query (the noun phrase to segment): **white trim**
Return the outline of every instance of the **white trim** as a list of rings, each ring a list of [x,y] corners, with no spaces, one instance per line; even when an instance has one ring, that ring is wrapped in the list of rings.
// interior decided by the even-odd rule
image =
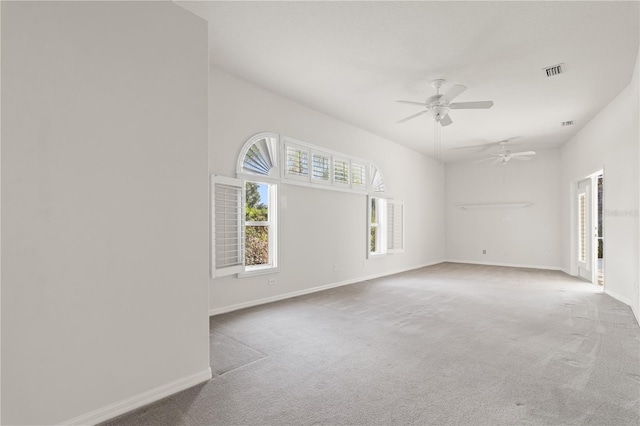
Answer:
[[[632,300],[625,297],[615,292],[608,291],[605,284],[605,289],[604,287],[603,293],[615,299],[620,302],[625,304],[629,306],[635,318],[637,323],[640,324],[640,313],[635,310],[634,307],[634,303],[632,303]]]
[[[237,274],[238,278],[256,275],[279,272],[279,220],[278,183],[261,182],[256,180],[244,180],[244,187],[246,192],[246,182],[251,182],[257,184],[263,184],[268,185],[268,221],[263,222],[255,221],[250,221],[248,225],[246,219],[243,214],[242,227],[246,239],[246,226],[268,226],[268,251],[269,263],[261,265],[246,265],[246,259],[243,255],[243,264],[241,269]],[[244,195],[242,201],[242,207],[241,209],[244,213],[246,206],[246,195]],[[244,251],[246,254],[246,240],[244,241]]]
[[[310,149],[310,184],[325,185],[331,186],[333,181],[332,158],[330,153],[314,149]],[[313,173],[314,161],[314,156],[321,157],[327,159],[327,167],[328,175],[327,179],[320,178],[314,177]]]
[[[332,185],[337,188],[342,188],[354,190],[351,185],[352,172],[351,167],[351,159],[345,156],[339,156],[333,155],[331,160],[332,174],[333,178]],[[336,180],[336,168],[338,162],[342,164],[346,167],[346,182]]]
[[[608,295],[617,300],[631,307],[633,306],[632,300],[619,294],[618,293],[607,290],[606,285],[603,291],[603,293]]]
[[[210,367],[205,370],[195,374],[168,383],[151,389],[115,403],[103,407],[66,421],[59,423],[61,425],[80,425],[97,424],[156,401],[209,380],[213,377]]]
[[[289,179],[304,182],[311,182],[311,170],[312,166],[311,161],[312,159],[309,147],[297,143],[283,136],[281,145],[282,147],[282,158],[281,162],[283,166],[281,169],[282,171],[282,179]],[[291,173],[289,169],[288,153],[289,149],[297,152],[302,155],[306,154],[306,174],[300,173],[301,174]]]
[[[267,132],[262,132],[251,137],[243,146],[237,161],[236,172],[237,176],[265,176],[284,184],[290,184],[355,193],[365,194],[369,193],[374,194],[384,193],[385,184],[383,175],[375,164],[370,161],[335,151],[290,137],[285,135]],[[245,157],[252,145],[265,138],[270,138],[274,140],[273,158],[274,164],[268,175],[264,175],[245,170],[243,166]],[[289,146],[306,152],[308,156],[308,174],[299,176],[286,173],[287,164],[286,151]],[[327,155],[329,160],[330,180],[313,179],[313,152],[323,155]],[[335,160],[345,161],[348,167],[349,181],[344,183],[335,181]],[[365,182],[361,185],[354,185],[352,181],[352,162],[364,168],[364,176]],[[373,176],[371,172],[374,168],[377,171],[381,181],[382,191],[375,191],[370,182]]]
[[[535,269],[548,270],[555,270],[564,272],[560,266],[539,265],[519,264],[506,263],[496,262],[475,261],[454,259],[447,259],[446,262],[455,263],[471,264],[491,266],[500,266],[505,267],[524,268]]]
[[[350,180],[351,188],[358,191],[362,192],[367,193],[369,184],[368,168],[367,163],[361,163],[357,161],[351,161],[350,168]],[[361,168],[362,172],[361,176],[362,178],[362,183],[357,185],[354,181],[354,176],[356,175],[354,172],[354,168]]]
[[[236,174],[244,174],[254,176],[265,176],[263,177],[274,176],[279,179],[279,166],[280,158],[278,158],[278,153],[280,142],[280,135],[272,132],[263,132],[254,135],[246,141],[241,150],[237,161],[236,170]],[[271,139],[269,138],[275,139],[273,149],[274,147],[275,152],[269,153],[273,155],[271,159],[274,163],[268,175],[264,175],[260,173],[256,173],[249,171],[245,171],[243,165],[246,154],[253,144],[262,139]]]
[[[368,276],[355,278],[347,280],[310,288],[288,293],[272,296],[265,298],[254,300],[209,310],[209,316],[217,315],[255,306],[261,305],[294,297],[317,292],[333,288],[356,283],[396,274],[426,267],[446,262],[443,260],[436,261],[382,273]]]

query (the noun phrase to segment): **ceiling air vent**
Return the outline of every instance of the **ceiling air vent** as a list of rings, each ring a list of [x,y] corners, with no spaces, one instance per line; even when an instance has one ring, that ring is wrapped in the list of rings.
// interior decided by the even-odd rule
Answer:
[[[575,123],[571,120],[572,121],[566,121],[561,123],[562,127],[571,126]]]
[[[546,72],[546,77],[552,77],[561,74],[565,72],[565,65],[563,64],[558,64],[553,66],[545,68],[544,67],[545,74]]]

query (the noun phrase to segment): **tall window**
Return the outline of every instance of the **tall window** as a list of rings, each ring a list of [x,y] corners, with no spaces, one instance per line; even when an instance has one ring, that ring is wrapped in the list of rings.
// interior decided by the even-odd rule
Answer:
[[[404,251],[404,204],[400,201],[386,199],[375,197],[369,197],[368,214],[369,227],[368,240],[368,252],[370,257],[390,253],[400,253]]]
[[[277,262],[276,203],[276,194],[277,186],[274,184],[246,181],[245,186],[245,272],[249,272],[277,268]]]
[[[384,244],[385,234],[382,229],[385,222],[386,222],[382,216],[384,215],[384,210],[385,200],[377,197],[370,197],[370,204],[369,208],[370,212],[369,216],[370,218],[370,229],[369,252],[372,255],[384,254],[385,242]]]

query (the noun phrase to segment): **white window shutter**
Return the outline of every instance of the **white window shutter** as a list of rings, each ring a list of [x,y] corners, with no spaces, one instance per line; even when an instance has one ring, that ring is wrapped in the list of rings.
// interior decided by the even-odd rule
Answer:
[[[211,198],[212,208],[212,261],[211,274],[213,278],[242,272],[244,261],[244,245],[243,224],[244,216],[242,211],[244,192],[242,180],[218,176],[212,176],[212,194]]]
[[[350,161],[347,159],[339,159],[334,157],[333,164],[333,173],[334,183],[336,184],[350,186]]]
[[[400,253],[404,252],[404,205],[402,201],[391,200],[387,200],[387,253]]]

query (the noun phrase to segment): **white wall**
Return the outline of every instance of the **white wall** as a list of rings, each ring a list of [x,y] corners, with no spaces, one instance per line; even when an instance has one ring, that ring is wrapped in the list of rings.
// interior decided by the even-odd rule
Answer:
[[[576,225],[573,187],[578,180],[600,169],[604,169],[604,245],[605,267],[605,292],[632,306],[637,319],[640,313],[640,301],[638,281],[638,204],[639,182],[638,169],[640,165],[638,157],[640,135],[639,130],[639,91],[638,60],[636,65],[630,85],[569,141],[561,149],[562,174],[561,179],[562,236],[563,270],[576,275]]]
[[[179,388],[205,380],[209,375],[208,302],[207,23],[170,2],[19,2],[2,2],[2,260],[2,424],[93,423]]]
[[[441,261],[444,254],[443,206],[444,194],[444,168],[429,158],[260,88],[216,69],[212,69],[210,75],[210,172],[216,174],[235,177],[236,165],[242,144],[254,134],[267,131],[282,134],[336,151],[374,161],[384,174],[388,196],[405,201],[405,252],[366,261],[366,196],[280,184],[280,199],[286,198],[286,208],[281,202],[280,221],[280,273],[244,278],[228,277],[211,280],[210,305],[213,313],[248,305],[317,287],[409,269]],[[270,278],[276,278],[276,285],[267,285]],[[338,264],[338,271],[333,270],[333,264]]]
[[[469,162],[449,163],[446,167],[446,258],[452,261],[558,269],[560,265],[559,231],[560,227],[559,204],[559,150],[537,150],[537,155],[529,162],[513,160],[505,165],[490,166],[485,163],[473,164]],[[534,204],[524,208],[485,208],[477,210],[465,210],[458,206],[466,204],[492,204],[529,202]]]

